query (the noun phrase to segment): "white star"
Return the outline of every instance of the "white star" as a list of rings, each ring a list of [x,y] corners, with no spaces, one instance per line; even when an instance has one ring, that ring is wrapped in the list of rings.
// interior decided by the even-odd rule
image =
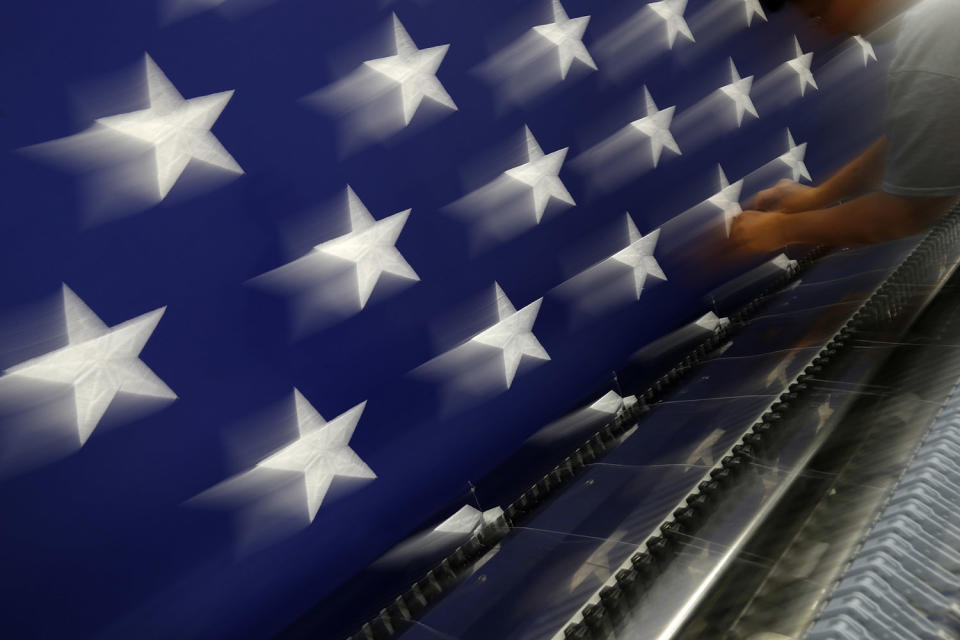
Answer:
[[[165,306],[108,328],[89,307],[64,284],[62,291],[68,342],[66,346],[15,366],[5,372],[11,376],[73,385],[78,436],[81,446],[87,441],[116,395],[120,393],[175,400],[177,395],[137,357],[163,316]]]
[[[782,270],[787,271],[797,268],[798,264],[796,260],[791,259],[785,254],[781,253],[769,261],[770,264],[779,268]],[[790,287],[796,286],[796,284]]]
[[[665,22],[667,30],[667,35],[669,47],[673,48],[678,33],[684,35],[689,41],[694,42],[694,37],[687,24],[683,16],[688,0],[662,0],[646,5],[652,10]]]
[[[614,391],[610,391],[589,406],[591,408],[609,414],[618,414],[624,407],[624,399]]]
[[[563,184],[558,175],[568,150],[564,148],[545,155],[530,130],[525,125],[524,129],[528,158],[529,162],[505,171],[506,175],[525,184],[529,185],[532,189],[536,219],[539,224],[551,196],[571,205],[576,204]]]
[[[759,117],[755,107],[749,95],[752,86],[753,76],[741,79],[741,78],[731,57],[729,61],[731,74],[731,83],[720,88],[721,91],[734,102],[736,109],[738,126],[742,126],[743,117],[745,112],[749,113],[755,117]]]
[[[475,336],[470,340],[502,349],[507,388],[510,387],[520,363],[522,354],[549,361],[550,357],[532,332],[541,303],[542,297],[518,311],[516,310],[499,285],[495,283],[498,311],[498,322]]]
[[[574,59],[579,60],[595,71],[598,68],[581,40],[591,17],[587,16],[569,19],[559,0],[552,0],[554,23],[536,26],[532,29],[557,46],[559,56],[561,77],[565,78]]]
[[[364,409],[366,402],[361,403],[327,423],[308,401],[295,388],[294,393],[299,438],[259,462],[256,467],[298,472],[303,474],[306,493],[307,511],[312,522],[335,476],[373,479],[377,476],[348,445]]]
[[[409,124],[425,96],[453,110],[457,110],[457,106],[438,79],[436,73],[451,45],[447,44],[423,49],[418,49],[396,15],[393,13],[393,27],[396,55],[367,61],[363,64],[400,84],[405,124]]]
[[[700,327],[709,331],[713,332],[720,328],[729,326],[730,322],[729,318],[725,317],[719,317],[712,311],[707,313],[696,321],[695,324]]]
[[[804,162],[805,153],[807,146],[807,142],[797,146],[789,129],[787,131],[789,150],[777,159],[788,166],[792,173],[792,178],[795,182],[799,181],[801,177],[810,182],[811,177]]]
[[[349,233],[316,246],[314,250],[355,263],[359,302],[363,309],[382,273],[386,272],[414,280],[419,280],[419,276],[406,261],[395,245],[411,211],[410,209],[400,212],[379,220],[374,219],[349,185],[347,186],[347,197],[351,228]]]
[[[742,0],[746,14],[747,26],[752,26],[753,16],[758,15],[763,21],[767,21],[767,18],[759,0]]]
[[[731,226],[733,219],[743,212],[739,202],[741,192],[743,185],[743,180],[738,181],[732,185],[729,182],[726,175],[721,166],[718,165],[720,185],[720,191],[706,201],[723,211],[726,234],[729,236]]]
[[[611,260],[619,262],[632,268],[635,282],[636,298],[640,298],[647,275],[664,281],[668,278],[663,272],[653,254],[656,246],[660,230],[656,229],[645,236],[641,236],[628,212],[627,219],[629,242],[627,247],[611,256]]]
[[[865,67],[869,65],[869,60],[877,61],[877,56],[874,48],[872,44],[861,36],[857,35],[852,38],[861,49]]]
[[[494,522],[504,513],[499,506],[489,510],[481,511],[469,505],[464,506],[434,528],[434,532],[451,533],[466,535],[473,534],[485,524]]]
[[[646,106],[646,116],[630,123],[632,127],[640,131],[650,139],[651,149],[654,167],[657,167],[663,148],[667,148],[677,154],[683,155],[670,131],[670,127],[675,110],[675,105],[663,110],[659,110],[647,88],[644,86],[644,91]]]
[[[161,199],[165,197],[178,179],[192,158],[234,173],[243,174],[242,169],[211,132],[211,128],[233,95],[232,90],[185,100],[149,55],[145,55],[146,75],[150,106],[146,109],[97,119],[96,122],[110,129],[153,145],[154,149],[159,193]]]
[[[810,69],[814,53],[804,53],[797,38],[795,36],[795,47],[796,57],[786,64],[797,73],[800,83],[801,96],[805,95],[806,88],[808,85],[817,90],[819,89],[816,81]]]

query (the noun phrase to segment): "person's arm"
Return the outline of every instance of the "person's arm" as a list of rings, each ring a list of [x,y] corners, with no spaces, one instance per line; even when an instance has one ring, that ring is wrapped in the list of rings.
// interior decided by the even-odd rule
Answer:
[[[824,208],[839,201],[857,196],[877,188],[881,183],[884,173],[887,139],[883,136],[820,186],[805,186],[790,180],[782,180],[773,187],[760,192],[747,204],[749,208],[767,211],[779,211],[790,213]]]
[[[820,244],[830,246],[844,246],[876,243],[906,237],[920,232],[927,228],[957,201],[957,196],[933,198],[908,198],[881,192],[875,192],[830,208],[787,214],[779,212],[745,211],[733,221],[731,239],[739,250],[751,253],[771,252],[790,244]]]
[[[879,187],[883,179],[887,149],[887,137],[881,137],[860,155],[849,163],[821,185],[815,188],[818,194],[819,206],[824,207],[840,201],[862,195]]]

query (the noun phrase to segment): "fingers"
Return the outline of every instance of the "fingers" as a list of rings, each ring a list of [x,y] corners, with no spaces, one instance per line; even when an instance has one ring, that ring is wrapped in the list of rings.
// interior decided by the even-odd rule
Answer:
[[[755,198],[755,206],[750,207],[751,210],[766,211],[778,209],[783,199],[783,193],[775,188],[762,191]]]
[[[741,208],[744,210],[760,210],[765,202],[770,198],[768,189],[759,192],[749,198],[742,204]]]
[[[754,198],[754,202],[748,208],[752,210],[766,210],[775,204],[777,199],[775,194],[771,193],[771,190],[766,190],[757,194]]]
[[[779,209],[788,192],[790,181],[786,181],[787,185],[782,181],[774,187],[760,191],[753,198],[746,208],[761,211],[767,211]]]
[[[787,179],[781,179],[772,187],[761,191],[745,202],[744,209],[749,209],[763,211],[771,211],[783,209],[786,200],[790,195],[799,185],[794,181]]]

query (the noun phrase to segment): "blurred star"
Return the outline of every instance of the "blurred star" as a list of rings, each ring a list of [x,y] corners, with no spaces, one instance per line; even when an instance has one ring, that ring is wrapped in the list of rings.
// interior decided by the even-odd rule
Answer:
[[[498,322],[475,336],[470,340],[498,348],[502,350],[507,388],[511,386],[523,355],[549,361],[550,357],[532,332],[532,328],[536,320],[542,301],[541,297],[518,312],[497,283],[495,283],[498,311]]]
[[[385,272],[414,280],[419,280],[419,276],[406,261],[395,245],[412,209],[405,210],[379,220],[375,219],[348,185],[347,197],[351,228],[349,233],[316,246],[313,250],[353,262],[355,266],[359,300],[361,308],[365,306],[380,276]]]
[[[874,48],[872,44],[860,35],[856,35],[852,38],[861,49],[864,61],[864,67],[868,66],[871,59],[877,62],[877,56]]]
[[[720,88],[720,91],[733,101],[736,109],[738,126],[742,126],[742,122],[744,113],[749,113],[755,117],[759,117],[755,107],[749,95],[753,81],[753,75],[746,78],[741,78],[732,58],[729,61],[731,76],[731,83]]]
[[[663,148],[666,148],[679,155],[683,155],[669,129],[671,125],[675,110],[674,105],[664,110],[659,110],[647,88],[644,86],[644,91],[646,106],[646,116],[630,123],[632,127],[640,131],[650,139],[651,149],[653,160],[653,166],[657,167]]]
[[[666,281],[667,277],[663,272],[653,254],[656,246],[660,230],[655,230],[645,236],[641,236],[628,212],[627,218],[629,245],[624,249],[611,256],[611,260],[627,265],[633,269],[635,284],[636,298],[640,298],[647,276]]]
[[[525,125],[524,130],[528,159],[527,163],[505,171],[506,175],[531,187],[534,201],[536,220],[540,222],[550,197],[556,198],[570,205],[575,205],[574,200],[563,184],[558,175],[566,155],[568,147],[545,155],[530,130]]]
[[[256,467],[298,472],[303,474],[309,518],[313,520],[328,491],[335,476],[373,479],[377,476],[348,445],[364,409],[366,402],[361,403],[327,423],[311,404],[295,388],[294,393],[299,438],[259,462]]]
[[[499,506],[482,512],[470,505],[465,505],[434,528],[434,532],[463,534],[464,535],[471,535],[479,530],[484,524],[493,523],[504,514]]]
[[[767,18],[759,0],[742,0],[746,14],[747,26],[752,26],[753,17],[756,15],[766,22]]]
[[[789,151],[779,157],[779,160],[788,166],[792,173],[792,181],[797,182],[802,178],[810,182],[811,177],[804,162],[805,153],[807,146],[807,142],[797,146],[789,129],[787,131]]]
[[[611,559],[611,553],[620,546],[620,555],[624,548],[635,546],[622,538],[629,533],[628,529],[621,528],[616,530],[598,546],[571,577],[568,589],[571,594],[586,581],[591,581],[587,584],[601,584],[608,580],[618,562]]]
[[[243,170],[215,137],[210,130],[233,95],[232,90],[185,100],[149,55],[145,55],[146,75],[150,106],[142,110],[97,119],[96,122],[119,133],[154,145],[158,190],[161,199],[165,198],[192,158],[234,173],[242,174]]]
[[[817,409],[818,419],[818,423],[814,432],[819,433],[827,423],[831,416],[836,412],[831,406],[831,397],[828,393],[826,401],[821,404]]]
[[[624,408],[625,404],[624,398],[614,391],[610,391],[589,406],[590,409],[594,409],[606,413],[616,415]]]
[[[720,328],[730,326],[730,319],[726,317],[719,317],[712,311],[707,313],[695,322],[696,325],[709,331],[716,331]]]
[[[50,353],[28,360],[7,370],[8,376],[73,385],[76,414],[76,426],[81,446],[87,441],[116,395],[120,392],[155,398],[176,399],[176,394],[138,357],[163,315],[165,306],[109,328],[73,291],[63,284],[62,293],[68,341],[67,345]]]
[[[447,44],[419,50],[395,14],[393,14],[393,31],[396,55],[365,61],[364,65],[400,84],[405,125],[409,123],[425,96],[453,110],[458,108],[435,75],[449,48]]]
[[[685,461],[685,465],[690,465],[684,472],[690,471],[694,467],[701,466],[712,467],[715,463],[714,447],[721,439],[726,432],[722,429],[716,429],[703,439],[698,445],[687,457]]]
[[[688,0],[663,0],[646,5],[653,11],[663,20],[666,26],[668,43],[672,50],[678,33],[684,35],[689,41],[694,42],[694,37],[687,24],[683,16]]]
[[[567,15],[559,0],[552,0],[554,23],[536,26],[532,29],[558,47],[557,48],[560,63],[561,77],[565,78],[574,59],[579,60],[592,69],[597,70],[596,65],[582,41],[583,36],[591,16],[586,16],[570,19]]]
[[[795,36],[795,48],[796,56],[794,59],[787,62],[788,66],[796,72],[800,81],[800,86],[801,96],[805,95],[806,87],[809,85],[818,91],[819,87],[810,69],[813,57],[813,53],[804,53],[797,38]]]
[[[732,185],[729,182],[726,175],[721,166],[718,165],[720,188],[718,192],[706,201],[722,211],[726,232],[728,237],[733,219],[742,213],[739,201],[743,185],[743,180],[738,181]]]

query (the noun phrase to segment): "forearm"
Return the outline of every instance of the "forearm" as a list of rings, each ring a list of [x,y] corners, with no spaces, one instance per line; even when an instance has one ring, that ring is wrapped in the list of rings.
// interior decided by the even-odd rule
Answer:
[[[883,179],[887,146],[887,139],[883,136],[856,158],[840,170],[828,180],[816,188],[819,206],[825,207],[844,199],[855,197],[877,188]]]
[[[904,198],[881,192],[875,192],[830,208],[791,214],[784,217],[781,223],[784,244],[821,244],[831,246],[842,246],[877,243],[913,235],[926,229],[955,202],[956,198],[940,198],[918,199]]]

